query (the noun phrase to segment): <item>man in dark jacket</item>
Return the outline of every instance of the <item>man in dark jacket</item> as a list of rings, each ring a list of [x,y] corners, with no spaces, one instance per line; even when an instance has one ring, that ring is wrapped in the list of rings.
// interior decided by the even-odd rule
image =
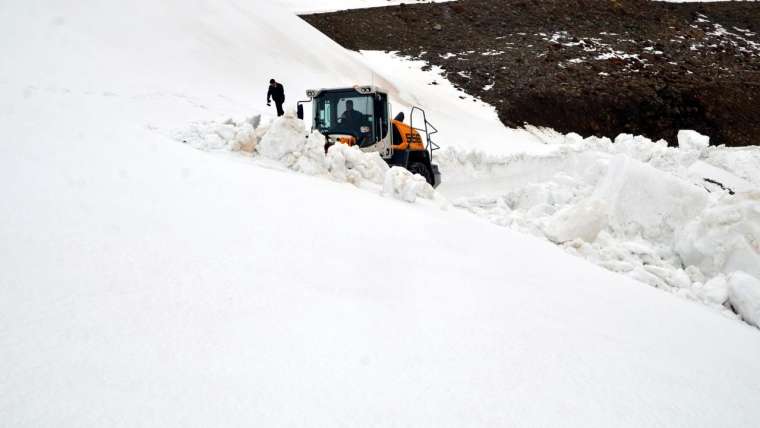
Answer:
[[[346,109],[341,116],[341,120],[340,123],[346,128],[353,130],[358,130],[363,123],[364,115],[360,112],[354,109],[354,104],[352,100],[346,100]]]
[[[282,84],[276,82],[275,79],[271,79],[268,91],[267,98],[267,105],[271,107],[271,100],[274,100],[276,106],[277,112],[278,117],[284,114],[283,106],[285,99],[284,88]]]
[[[370,128],[366,128],[366,132],[362,132],[362,128],[366,123],[365,116],[360,111],[354,110],[354,102],[351,100],[346,100],[346,109],[342,114],[339,121],[341,127],[356,133],[357,140],[357,144],[361,147],[365,144],[368,138]]]

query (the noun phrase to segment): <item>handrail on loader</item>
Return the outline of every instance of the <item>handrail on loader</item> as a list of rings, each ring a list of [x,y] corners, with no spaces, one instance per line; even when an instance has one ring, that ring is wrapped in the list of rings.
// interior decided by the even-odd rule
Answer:
[[[410,113],[410,126],[411,128],[421,132],[424,132],[426,136],[427,144],[425,149],[430,152],[430,157],[431,163],[433,158],[433,151],[440,149],[440,146],[433,142],[431,136],[434,134],[438,133],[438,129],[427,120],[425,111],[417,106],[413,106]],[[414,114],[415,110],[419,111],[422,113],[424,124],[424,129],[414,127]]]

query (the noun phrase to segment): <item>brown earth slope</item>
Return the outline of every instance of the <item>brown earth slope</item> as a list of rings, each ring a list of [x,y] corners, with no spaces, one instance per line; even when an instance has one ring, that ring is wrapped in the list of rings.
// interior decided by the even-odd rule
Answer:
[[[740,145],[760,145],[760,2],[665,3],[643,0],[462,0],[452,3],[406,5],[303,16],[304,19],[349,49],[397,51],[442,67],[451,81],[467,92],[496,106],[503,122],[511,127],[527,123],[585,135],[612,136],[622,133],[640,134],[674,143],[678,129],[695,129],[712,137],[713,144]]]

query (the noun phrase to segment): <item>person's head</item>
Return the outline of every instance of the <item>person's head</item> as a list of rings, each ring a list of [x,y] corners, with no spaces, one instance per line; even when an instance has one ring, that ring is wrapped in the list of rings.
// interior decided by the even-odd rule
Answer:
[[[270,86],[275,86],[276,84],[276,83],[275,79],[270,79]]]
[[[354,105],[352,100],[348,100],[346,103],[346,110],[348,111],[352,111],[353,109],[353,105]]]

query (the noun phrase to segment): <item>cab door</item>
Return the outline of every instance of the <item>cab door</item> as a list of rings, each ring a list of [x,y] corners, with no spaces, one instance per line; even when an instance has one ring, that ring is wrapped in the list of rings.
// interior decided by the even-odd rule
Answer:
[[[374,108],[375,118],[374,125],[376,128],[374,133],[376,141],[375,148],[382,158],[390,158],[392,155],[392,134],[391,112],[392,107],[387,99],[387,95],[382,93],[377,93],[375,96]]]

